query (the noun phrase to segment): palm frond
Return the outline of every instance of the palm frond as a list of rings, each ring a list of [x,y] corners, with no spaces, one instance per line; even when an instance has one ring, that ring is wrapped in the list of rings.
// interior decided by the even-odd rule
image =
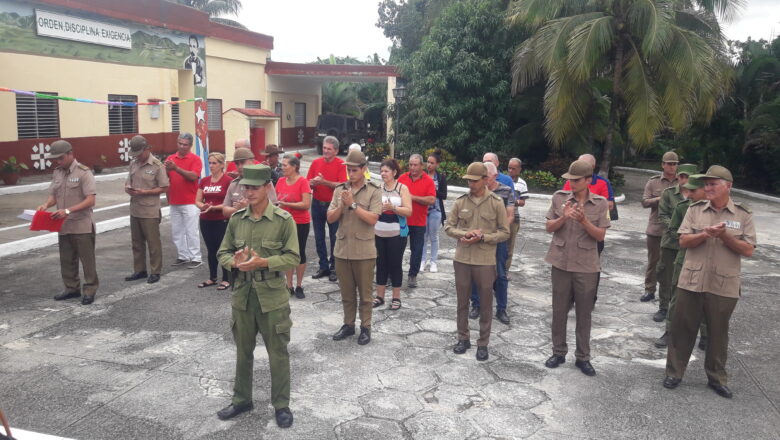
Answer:
[[[536,58],[536,37],[532,36],[519,45],[513,54],[511,70],[512,80],[511,92],[513,96],[527,88],[537,83],[542,77],[543,72],[542,65]]]
[[[538,37],[536,47],[537,48],[536,59],[541,62],[545,71],[549,72],[555,69],[557,65],[566,61],[568,50],[568,41],[573,31],[581,24],[586,22],[603,16],[603,13],[595,12],[566,17],[550,21],[537,31]]]
[[[695,0],[695,4],[706,11],[713,13],[717,15],[726,22],[731,22],[740,15],[747,5],[747,0]]]
[[[561,66],[550,73],[545,92],[544,100],[545,120],[545,135],[554,146],[559,147],[571,136],[575,133],[582,123],[591,97],[589,87],[582,87],[572,80],[565,66]]]
[[[230,26],[235,27],[242,29],[248,29],[246,26],[239,22],[235,20],[225,18],[217,17],[212,17],[214,18],[210,18],[210,21]]]
[[[624,96],[628,109],[628,116],[627,125],[628,133],[634,143],[639,147],[645,147],[651,144],[655,136],[663,127],[662,113],[658,98],[649,71],[644,64],[639,51],[634,50],[625,66],[624,81]]]
[[[531,30],[536,30],[548,21],[557,17],[576,14],[583,12],[588,4],[588,0],[519,0],[512,3],[507,12],[506,24],[511,27],[518,26],[524,26]]]
[[[629,28],[633,36],[640,39],[642,52],[646,56],[650,56],[663,50],[667,47],[672,36],[669,27],[673,20],[673,15],[671,6],[667,1],[651,0],[636,0],[630,3],[627,13]]]
[[[568,41],[568,50],[567,65],[573,77],[579,82],[585,82],[603,61],[604,54],[610,51],[613,47],[615,37],[614,16],[607,16],[603,15],[600,17],[592,19],[578,26],[571,35]]]

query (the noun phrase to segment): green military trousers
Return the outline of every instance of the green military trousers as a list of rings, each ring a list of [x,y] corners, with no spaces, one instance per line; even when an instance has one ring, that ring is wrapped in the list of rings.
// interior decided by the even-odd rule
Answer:
[[[248,297],[247,311],[242,311],[232,307],[232,330],[237,352],[233,405],[244,405],[252,402],[253,378],[253,354],[256,344],[256,336],[258,332],[261,334],[268,354],[271,377],[271,399],[273,407],[277,409],[289,407],[290,389],[290,366],[287,346],[290,340],[290,333],[292,325],[289,306],[265,313],[261,310],[256,291],[252,289]]]
[[[670,301],[673,294],[673,284],[674,262],[678,251],[677,249],[661,248],[661,254],[656,269],[657,274],[656,275],[658,283],[659,309],[664,310],[668,310]]]
[[[676,293],[679,276],[681,272],[682,264],[675,262],[673,266],[674,268],[672,282],[672,295],[669,304],[668,311],[665,322],[665,327],[667,332],[671,332],[672,320],[676,306],[677,297]],[[708,338],[708,336],[706,320],[702,320],[699,329],[701,337]]]

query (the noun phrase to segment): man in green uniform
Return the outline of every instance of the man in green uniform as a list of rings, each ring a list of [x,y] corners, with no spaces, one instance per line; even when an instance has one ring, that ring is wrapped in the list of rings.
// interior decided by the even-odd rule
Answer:
[[[682,164],[677,167],[677,184],[663,190],[658,206],[658,220],[664,225],[661,240],[661,255],[656,270],[658,283],[659,303],[659,309],[653,316],[654,322],[663,322],[666,318],[672,293],[673,262],[679,248],[677,239],[672,239],[669,227],[672,213],[677,204],[684,199],[680,189],[688,180],[688,176],[697,173],[697,165],[689,164]]]
[[[679,236],[677,232],[687,211],[690,204],[705,199],[703,175],[695,174],[690,176],[687,181],[682,187],[681,193],[685,196],[685,199],[678,203],[673,212],[668,226],[669,239],[679,246]],[[673,271],[671,283],[672,292],[665,324],[666,326],[664,334],[653,344],[658,348],[663,348],[667,347],[669,333],[676,302],[676,297],[675,293],[679,276],[686,253],[686,249],[682,248],[677,253],[673,263]],[[706,346],[707,332],[706,324],[703,320],[700,326],[701,339],[698,347],[703,350]]]
[[[227,420],[253,408],[252,395],[253,352],[256,344],[256,334],[261,333],[268,354],[271,376],[271,398],[277,424],[281,428],[291,427],[294,418],[289,408],[290,386],[290,370],[287,346],[289,342],[292,323],[290,317],[289,296],[283,272],[298,265],[299,255],[296,227],[291,215],[270,203],[268,197],[271,179],[271,169],[264,165],[245,166],[240,183],[244,188],[248,206],[239,210],[231,217],[221,246],[217,255],[221,265],[229,270],[238,269],[232,296],[232,331],[237,348],[236,372],[232,404],[216,413],[220,419]]]

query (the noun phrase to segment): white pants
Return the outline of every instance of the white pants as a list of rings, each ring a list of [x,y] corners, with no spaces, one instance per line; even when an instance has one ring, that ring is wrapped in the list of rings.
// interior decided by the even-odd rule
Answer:
[[[174,244],[177,248],[178,258],[187,261],[202,261],[200,245],[199,216],[201,211],[193,204],[191,205],[170,205],[170,219],[172,231],[172,237]]]

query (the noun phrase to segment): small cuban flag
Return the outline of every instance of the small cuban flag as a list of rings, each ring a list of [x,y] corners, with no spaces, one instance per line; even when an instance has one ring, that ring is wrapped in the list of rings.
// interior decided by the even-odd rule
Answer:
[[[207,101],[202,99],[195,102],[196,129],[195,138],[195,154],[201,158],[203,165],[201,173],[201,177],[205,177],[210,175],[210,170],[208,164],[208,159],[209,151],[208,146]]]

